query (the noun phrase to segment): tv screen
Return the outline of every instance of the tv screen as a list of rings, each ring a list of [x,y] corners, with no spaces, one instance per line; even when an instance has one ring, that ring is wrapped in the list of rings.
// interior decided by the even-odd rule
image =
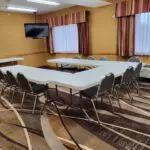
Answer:
[[[40,23],[36,24],[30,23],[28,24],[24,24],[25,30],[25,36],[29,38],[39,39],[40,38],[44,38],[49,36],[49,31],[48,24]]]

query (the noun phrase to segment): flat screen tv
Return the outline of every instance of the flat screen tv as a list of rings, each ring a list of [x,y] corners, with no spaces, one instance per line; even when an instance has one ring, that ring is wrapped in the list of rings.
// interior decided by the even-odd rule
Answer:
[[[28,38],[38,39],[48,37],[49,35],[49,29],[48,24],[42,23],[26,23],[25,25],[24,23],[25,31],[25,36]]]

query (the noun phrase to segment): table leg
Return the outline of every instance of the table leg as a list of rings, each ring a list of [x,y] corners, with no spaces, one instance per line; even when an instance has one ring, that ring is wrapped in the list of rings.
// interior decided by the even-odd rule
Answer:
[[[56,64],[56,69],[59,70],[59,67],[57,63]]]
[[[70,90],[70,107],[72,104],[72,97],[73,99],[72,95],[73,96],[71,87]]]
[[[55,85],[56,91],[56,96],[59,97],[58,92],[58,87],[59,86]]]
[[[60,110],[67,110],[69,108],[70,104],[66,104],[64,98],[60,97],[58,91],[58,87],[59,86],[55,85],[56,93],[56,100],[61,100],[63,102],[63,106],[58,106]]]

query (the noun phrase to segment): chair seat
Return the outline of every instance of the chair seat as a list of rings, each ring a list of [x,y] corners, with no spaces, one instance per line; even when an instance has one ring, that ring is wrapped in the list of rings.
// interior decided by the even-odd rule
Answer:
[[[81,95],[85,97],[90,98],[90,99],[95,97],[98,89],[98,86],[93,86],[95,87],[89,88],[80,92],[80,96]]]
[[[47,85],[37,84],[32,84],[32,88],[34,93],[39,94],[44,92],[44,91],[48,89],[48,86]]]

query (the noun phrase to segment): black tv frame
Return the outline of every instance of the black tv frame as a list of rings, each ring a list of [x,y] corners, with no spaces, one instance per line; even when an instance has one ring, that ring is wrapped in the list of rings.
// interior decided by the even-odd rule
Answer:
[[[28,38],[38,39],[42,38],[46,38],[50,35],[44,37],[40,37],[40,38],[36,36],[35,37],[33,36],[27,36],[25,28],[27,25],[35,26],[33,25],[43,26],[47,26],[48,28],[48,33],[49,31],[49,27],[48,23],[24,23],[25,37]]]

